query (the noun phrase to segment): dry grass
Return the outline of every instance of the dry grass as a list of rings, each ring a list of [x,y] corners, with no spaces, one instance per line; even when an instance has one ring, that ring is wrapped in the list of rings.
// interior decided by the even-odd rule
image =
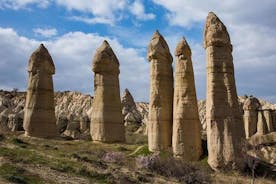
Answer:
[[[173,159],[170,155],[161,153],[161,156],[158,161],[152,168],[141,168],[137,163],[137,158],[150,156],[154,153],[149,152],[144,142],[145,136],[140,137],[139,140],[143,140],[137,144],[137,140],[133,140],[133,136],[127,140],[127,144],[102,144],[89,141],[49,140],[25,137],[20,134],[11,134],[9,135],[0,135],[0,182],[7,183],[7,182],[16,183],[65,183],[78,184],[95,183],[121,183],[125,184],[132,183],[183,183],[184,181],[192,183],[195,181],[198,183],[227,183],[231,182],[246,183],[250,182],[250,177],[240,176],[233,174],[220,174],[212,172],[206,162],[206,158],[200,162],[192,163],[186,163]],[[271,181],[263,178],[258,178],[255,183],[271,183]]]

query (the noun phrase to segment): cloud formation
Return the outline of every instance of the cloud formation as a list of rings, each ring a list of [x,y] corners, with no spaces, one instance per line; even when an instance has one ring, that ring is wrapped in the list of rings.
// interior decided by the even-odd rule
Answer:
[[[56,73],[54,76],[54,82],[55,90],[73,90],[93,94],[93,75],[91,67],[93,55],[94,55],[96,48],[100,46],[103,40],[108,40],[120,62],[120,80],[121,90],[128,88],[133,91],[137,99],[145,101],[147,100],[147,95],[145,98],[145,91],[148,91],[149,84],[148,81],[149,76],[145,75],[148,71],[148,66],[143,57],[135,49],[123,47],[118,41],[118,40],[100,36],[94,33],[73,32],[69,32],[57,38],[48,40],[42,42],[48,49],[54,61],[56,68]],[[39,46],[40,42],[36,40],[26,38],[19,35],[12,28],[0,28],[0,48],[1,46],[0,54],[2,58],[0,65],[0,82],[1,80],[0,88],[5,89],[19,88],[21,90],[26,90],[27,82],[27,66],[29,57],[34,50]]]
[[[44,37],[48,38],[51,37],[56,36],[58,32],[55,28],[47,29],[40,28],[37,28],[33,29],[33,32],[38,35]]]

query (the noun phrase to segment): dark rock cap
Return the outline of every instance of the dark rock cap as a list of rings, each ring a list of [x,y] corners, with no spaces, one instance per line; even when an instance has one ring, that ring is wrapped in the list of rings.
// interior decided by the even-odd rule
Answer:
[[[152,37],[148,47],[148,50],[147,57],[149,61],[153,58],[164,57],[171,58],[169,59],[172,63],[172,56],[171,56],[169,48],[164,38],[159,32],[160,31],[156,30]]]
[[[209,12],[209,13],[206,20],[204,31],[204,42],[203,44],[204,48],[208,48],[207,47],[212,45],[215,46],[230,46],[232,50],[232,47],[229,35],[227,29],[220,19],[212,12]]]
[[[55,66],[51,56],[48,51],[46,47],[42,44],[41,43],[37,50],[34,51],[30,57],[29,62],[28,68],[28,72],[35,72],[39,70],[40,71],[45,71],[51,74],[54,74],[55,72]]]
[[[177,45],[175,51],[175,56],[177,56],[184,55],[186,58],[191,57],[191,50],[189,46],[189,45],[184,37],[183,36]]]

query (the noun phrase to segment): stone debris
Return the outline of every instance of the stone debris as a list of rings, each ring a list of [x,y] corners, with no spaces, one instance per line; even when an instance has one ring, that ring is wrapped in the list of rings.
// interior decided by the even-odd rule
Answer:
[[[235,169],[242,169],[244,166],[242,158],[242,145],[245,137],[244,132],[244,128],[241,111],[239,106],[235,83],[231,41],[225,25],[220,20],[213,12],[210,12],[207,17],[204,33],[204,48],[206,49],[207,69],[207,86],[206,109],[207,135],[208,153],[208,163],[214,170]]]
[[[173,125],[172,146],[174,155],[188,161],[195,161],[199,159],[201,155],[202,151],[201,144],[201,126],[199,118],[195,85],[193,68],[192,64],[191,55],[191,51],[189,46],[184,37],[183,37],[178,44],[175,51],[176,62],[174,98],[173,115]]]
[[[42,43],[39,48],[34,52],[32,54],[29,61],[28,69],[29,75],[28,80],[28,84],[26,100],[24,116],[24,121],[23,126],[25,131],[25,135],[35,137],[39,137],[46,138],[53,137],[58,135],[56,123],[55,111],[54,96],[53,82],[52,75],[55,74],[55,67],[52,59],[47,49],[46,49]]]
[[[108,42],[104,41],[100,47],[96,51],[95,55],[93,59],[92,69],[94,73],[94,99],[92,108],[91,119],[91,128],[90,130],[93,141],[106,142],[125,142],[125,130],[123,122],[122,109],[120,98],[119,75],[119,62]]]
[[[159,151],[167,149],[171,147],[172,135],[172,129],[173,107],[173,72],[172,65],[173,59],[170,53],[169,48],[165,40],[161,34],[157,30],[153,35],[148,47],[147,57],[150,64],[150,96],[148,124],[147,130],[148,132],[148,145],[150,151]]]

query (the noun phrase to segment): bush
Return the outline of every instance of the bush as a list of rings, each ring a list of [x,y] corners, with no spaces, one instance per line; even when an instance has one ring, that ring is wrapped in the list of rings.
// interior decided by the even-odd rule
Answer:
[[[166,177],[173,177],[182,182],[189,183],[208,183],[209,179],[206,173],[202,171],[198,168],[190,163],[188,163],[182,160],[173,158],[172,156],[165,157],[161,157],[157,153],[147,156],[141,156],[137,158],[136,159],[136,164],[138,168],[147,169],[151,171]]]
[[[103,157],[102,159],[106,162],[113,163],[115,163],[122,164],[125,159],[125,155],[123,153],[119,152],[107,152]]]

